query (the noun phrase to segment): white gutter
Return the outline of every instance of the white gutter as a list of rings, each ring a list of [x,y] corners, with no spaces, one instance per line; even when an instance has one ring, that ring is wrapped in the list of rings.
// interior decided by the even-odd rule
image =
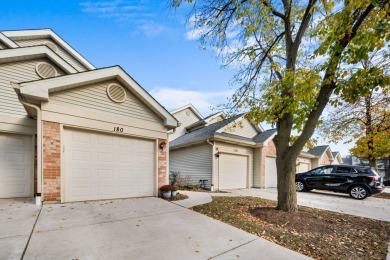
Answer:
[[[37,106],[26,102],[22,100],[21,95],[18,95],[19,102],[26,106],[30,107],[36,110],[37,112],[37,192],[35,200],[36,205],[41,205],[42,201],[42,168],[43,164],[42,151],[43,146],[42,145],[42,120],[41,109]],[[12,83],[11,84],[13,85],[14,89],[20,89],[18,84]]]

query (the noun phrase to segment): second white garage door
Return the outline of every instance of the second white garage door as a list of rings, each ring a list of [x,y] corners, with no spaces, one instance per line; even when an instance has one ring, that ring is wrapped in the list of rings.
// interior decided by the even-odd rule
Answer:
[[[298,166],[297,167],[296,171],[297,173],[301,173],[306,172],[310,170],[310,164],[308,163],[300,162]]]
[[[32,145],[32,138],[28,136],[15,135],[0,133],[0,198],[28,197],[32,195],[32,172],[33,168]]]
[[[78,201],[119,198],[131,197],[154,196],[154,159],[154,141],[97,133],[66,129],[65,134],[65,201]]]
[[[228,154],[222,153],[219,158],[219,189],[234,189],[247,188],[247,177],[248,167],[247,165],[248,157],[239,155]]]
[[[266,157],[265,174],[265,187],[268,188],[273,188],[277,187],[277,176],[276,159],[271,157]]]

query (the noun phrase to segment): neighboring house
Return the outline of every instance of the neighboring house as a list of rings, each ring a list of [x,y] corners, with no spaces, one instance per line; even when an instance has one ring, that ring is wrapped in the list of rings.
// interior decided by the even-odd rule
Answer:
[[[181,176],[191,176],[191,184],[195,185],[199,184],[199,180],[207,180],[207,188],[213,183],[214,189],[232,189],[254,187],[260,188],[277,187],[276,164],[276,148],[272,140],[276,133],[275,129],[265,131],[262,127],[244,118],[245,113],[228,118],[221,112],[203,118],[191,104],[172,111],[172,114],[178,119],[181,124],[176,133],[170,135],[170,170],[179,172]],[[329,146],[319,146],[310,150],[301,152],[297,159],[296,173],[307,171],[318,166],[332,163],[334,159]]]
[[[208,188],[212,183],[215,189],[232,189],[252,187],[265,187],[276,179],[276,167],[266,169],[265,165],[275,158],[275,151],[274,146],[269,146],[270,142],[276,133],[274,129],[266,131],[256,124],[244,118],[244,114],[237,115],[227,119],[223,113],[217,113],[205,118],[194,114],[195,109],[192,105],[188,105],[171,113],[181,122],[181,128],[185,130],[185,134],[178,136],[170,137],[170,155],[169,159],[171,171],[178,171],[182,176],[191,175],[191,184],[197,185],[200,180],[207,180]],[[182,119],[183,116],[188,119]]]
[[[322,146],[317,146],[307,151],[307,153],[311,154],[312,155],[316,157],[312,158],[312,168],[315,168],[324,165],[328,165],[333,163],[334,159],[329,145],[320,145]]]
[[[337,150],[336,152],[332,152],[332,157],[333,155],[334,161],[333,160],[332,164],[342,164],[344,163],[340,153]]]
[[[154,99],[119,66],[97,69],[50,29],[38,30],[4,31],[0,34],[0,198],[37,196],[41,200],[47,202],[62,202],[147,196],[156,196],[159,186],[167,183],[167,131],[175,128],[178,124],[177,120]]]

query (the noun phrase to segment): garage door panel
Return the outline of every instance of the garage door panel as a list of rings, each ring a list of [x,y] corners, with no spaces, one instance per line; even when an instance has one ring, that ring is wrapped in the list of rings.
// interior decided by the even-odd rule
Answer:
[[[297,168],[297,173],[301,173],[306,172],[310,170],[310,164],[308,163],[302,163],[301,161],[298,167],[297,166],[298,170]]]
[[[266,161],[265,178],[265,187],[268,188],[273,188],[277,187],[277,173],[276,162],[276,158],[268,157],[266,157]]]
[[[220,168],[219,172],[220,176],[220,182],[219,189],[232,189],[247,188],[247,176],[248,168],[247,166],[248,158],[247,156],[228,154],[221,154],[220,159]]]
[[[77,130],[65,130],[66,143],[65,166],[65,176],[66,182],[65,201],[71,201],[92,200],[118,198],[145,196],[154,196],[154,141],[144,140],[120,136],[95,133],[88,133],[91,142],[88,147],[82,143],[73,141],[74,132],[81,132]],[[74,157],[80,153],[83,160]],[[66,156],[69,152],[70,156]]]
[[[29,136],[23,136],[1,133],[0,136],[0,198],[24,197],[28,197],[32,195],[32,174],[33,166],[32,153],[33,155],[32,146],[32,138]]]

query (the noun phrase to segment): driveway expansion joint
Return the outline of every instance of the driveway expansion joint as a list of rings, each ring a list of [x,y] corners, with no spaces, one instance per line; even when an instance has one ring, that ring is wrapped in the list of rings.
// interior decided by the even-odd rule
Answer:
[[[177,211],[163,212],[165,213],[155,214],[145,215],[134,217],[127,218],[114,220],[98,222],[99,223],[94,223],[82,225],[66,227],[57,228],[55,229],[43,230],[39,230],[35,231],[35,233],[43,233],[56,231],[73,229],[76,228],[92,226],[95,226],[103,224],[114,223],[129,220],[134,220],[142,218],[148,218],[163,215],[173,214],[178,212],[182,212],[185,210],[175,210]],[[34,228],[33,227],[33,231],[34,233]]]
[[[29,236],[21,257],[21,259],[23,259],[27,250],[29,244],[32,236],[34,232],[35,227],[39,218],[41,212],[43,208],[43,204],[42,206],[41,204],[40,209],[37,216],[32,229]]]

